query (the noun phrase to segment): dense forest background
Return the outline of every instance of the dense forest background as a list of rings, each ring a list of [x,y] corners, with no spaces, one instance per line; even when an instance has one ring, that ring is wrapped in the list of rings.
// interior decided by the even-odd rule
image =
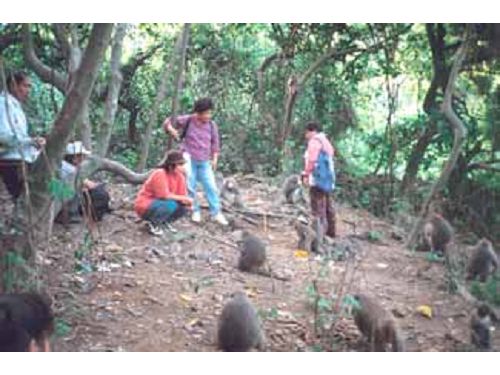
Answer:
[[[418,210],[432,183],[439,175],[453,145],[453,130],[440,110],[455,54],[464,41],[467,25],[459,24],[204,24],[186,25],[164,24],[116,25],[87,101],[67,139],[80,139],[95,152],[140,171],[152,166],[161,158],[168,142],[160,124],[167,115],[190,112],[195,98],[210,95],[216,102],[215,119],[221,128],[222,140],[221,168],[225,173],[254,172],[273,176],[299,171],[302,162],[303,126],[309,120],[318,120],[336,145],[339,180],[338,195],[381,215],[389,215],[400,210],[410,213]],[[469,221],[481,235],[497,236],[500,219],[495,205],[499,198],[500,104],[500,84],[497,72],[500,27],[494,23],[469,25],[471,39],[453,91],[452,106],[468,132],[450,176],[441,192],[449,215]],[[93,27],[87,24],[1,24],[0,50],[6,69],[24,69],[30,73],[34,84],[27,111],[32,134],[42,135],[50,132],[68,94],[68,82],[74,77]],[[356,184],[354,191],[348,184]]]
[[[20,262],[6,260],[13,245],[28,263],[36,253],[39,235],[46,232],[48,207],[64,193],[54,172],[61,161],[66,143],[80,139],[94,153],[82,170],[81,178],[103,171],[130,184],[139,184],[168,150],[177,146],[161,127],[165,117],[191,112],[194,100],[207,95],[215,100],[214,119],[219,126],[222,146],[219,168],[226,176],[234,174],[264,176],[278,183],[291,174],[301,172],[305,147],[304,126],[310,120],[319,121],[336,149],[337,183],[335,201],[365,210],[378,217],[403,227],[409,235],[405,240],[408,248],[414,248],[422,222],[418,220],[432,210],[440,212],[451,221],[465,243],[472,244],[482,237],[490,238],[498,249],[500,235],[500,24],[309,24],[305,23],[258,24],[0,24],[1,76],[20,69],[28,72],[33,84],[26,110],[31,135],[48,137],[46,151],[31,170],[29,209],[19,233],[1,242],[4,269]],[[7,232],[8,224],[1,223],[0,230]]]

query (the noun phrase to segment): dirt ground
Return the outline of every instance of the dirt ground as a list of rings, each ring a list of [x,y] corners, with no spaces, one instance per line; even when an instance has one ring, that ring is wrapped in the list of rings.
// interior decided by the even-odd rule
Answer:
[[[92,233],[96,242],[91,247],[85,225],[55,226],[50,247],[41,255],[49,288],[55,299],[60,336],[53,341],[56,351],[216,351],[216,329],[218,316],[231,293],[237,290],[246,290],[261,316],[267,339],[267,351],[295,351],[328,350],[354,351],[365,350],[353,321],[348,317],[340,318],[333,327],[322,329],[315,326],[315,311],[309,295],[312,283],[316,281],[319,292],[337,306],[339,296],[360,291],[373,295],[389,310],[393,312],[405,338],[407,351],[445,351],[468,350],[470,308],[461,297],[447,292],[443,264],[428,261],[423,253],[412,253],[390,235],[397,229],[363,211],[337,204],[338,233],[335,244],[350,244],[349,256],[345,260],[327,261],[318,256],[301,257],[297,252],[297,237],[286,216],[293,214],[292,207],[283,206],[278,188],[271,189],[265,182],[246,180],[241,182],[244,192],[243,197],[248,209],[263,212],[281,212],[283,217],[254,217],[257,227],[241,219],[238,225],[259,235],[269,244],[268,255],[275,273],[289,277],[290,281],[273,281],[267,277],[239,272],[236,268],[238,253],[233,245],[241,233],[239,229],[221,227],[208,221],[207,212],[201,225],[193,224],[186,218],[174,224],[179,233],[155,237],[145,231],[144,223],[137,219],[132,207],[137,188],[124,184],[110,184],[115,211],[106,217]],[[376,243],[353,237],[354,229],[350,223],[356,223],[356,233],[379,232],[382,236]],[[432,308],[432,319],[417,313],[417,306],[428,305]],[[94,271],[76,270],[77,258],[83,258],[83,268],[92,266]],[[498,334],[494,333],[494,348],[500,348]],[[321,314],[328,317],[328,309]]]

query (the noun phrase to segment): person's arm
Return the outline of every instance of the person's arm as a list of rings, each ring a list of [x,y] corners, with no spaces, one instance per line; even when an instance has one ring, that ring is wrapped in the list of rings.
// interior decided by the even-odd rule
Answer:
[[[173,137],[177,140],[179,140],[180,134],[179,135],[179,130],[184,128],[189,117],[189,115],[181,115],[183,116],[178,116],[177,115],[175,124],[172,124],[172,119],[171,117],[167,117],[164,122],[163,125],[164,130]]]
[[[193,202],[192,199],[187,196],[183,195],[179,195],[171,193],[169,194],[167,194],[167,198],[166,199],[174,200],[180,202],[181,204],[190,206]]]
[[[181,195],[173,193],[171,188],[168,185],[167,179],[159,173],[153,177],[152,183],[153,185],[154,197],[157,199],[162,199],[166,200],[170,199],[181,202],[183,204],[189,205],[192,200],[188,197],[184,195]]]
[[[87,179],[86,178],[83,182],[83,188],[89,190],[96,188],[99,184],[91,180]]]
[[[220,144],[218,128],[217,124],[213,121],[211,128],[211,154],[212,166],[214,171],[217,169],[218,159],[220,151]]]

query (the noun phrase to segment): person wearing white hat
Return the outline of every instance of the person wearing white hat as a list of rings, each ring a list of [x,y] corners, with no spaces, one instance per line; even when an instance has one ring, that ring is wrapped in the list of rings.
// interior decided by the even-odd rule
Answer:
[[[85,159],[85,157],[91,154],[91,152],[85,148],[81,141],[75,141],[68,144],[66,148],[64,159],[61,170],[63,180],[67,181],[70,176],[74,175],[81,164]],[[88,179],[83,180],[83,188],[89,190],[93,189],[99,185],[95,182]]]
[[[58,217],[55,221],[62,222],[80,222],[79,216],[86,212],[87,215],[92,215],[95,220],[99,221],[105,213],[110,211],[109,206],[110,197],[105,188],[105,184],[96,182],[86,178],[82,183],[82,190],[83,194],[76,193],[73,198],[64,203],[61,213],[63,217]],[[67,145],[64,158],[61,168],[61,178],[68,184],[73,185],[79,168],[85,159],[91,152],[85,148],[81,141],[74,141]]]

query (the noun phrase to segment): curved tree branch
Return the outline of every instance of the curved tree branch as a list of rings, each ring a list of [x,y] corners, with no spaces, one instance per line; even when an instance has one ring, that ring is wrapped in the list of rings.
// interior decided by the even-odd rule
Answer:
[[[66,91],[67,76],[66,75],[51,68],[44,64],[38,57],[35,52],[30,28],[30,24],[23,24],[22,32],[23,34],[23,51],[26,62],[29,66],[44,82],[52,84],[54,86],[63,93]]]
[[[80,173],[80,178],[85,178],[99,171],[105,171],[119,176],[125,179],[128,183],[135,184],[142,184],[150,175],[151,171],[143,173],[137,173],[128,168],[119,162],[93,155],[90,155],[86,161],[82,165]]]
[[[454,132],[454,139],[453,146],[446,164],[442,171],[440,176],[433,186],[429,195],[423,205],[421,210],[420,217],[413,228],[411,233],[407,240],[406,247],[410,248],[414,245],[423,225],[424,221],[428,214],[432,201],[437,193],[446,185],[451,173],[457,162],[460,151],[467,135],[467,130],[463,123],[453,110],[452,105],[452,98],[457,78],[461,67],[467,53],[468,47],[472,40],[470,26],[467,27],[464,37],[464,41],[456,53],[447,84],[441,109],[442,112],[447,119]]]

